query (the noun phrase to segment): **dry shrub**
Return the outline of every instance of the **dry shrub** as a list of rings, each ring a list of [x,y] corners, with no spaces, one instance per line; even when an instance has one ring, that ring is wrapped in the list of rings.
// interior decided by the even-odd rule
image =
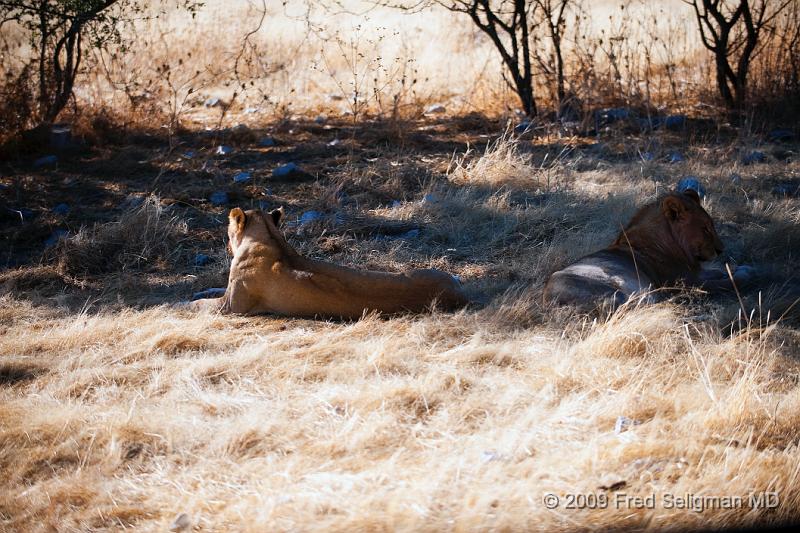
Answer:
[[[51,251],[46,253],[45,259],[56,262],[59,273],[75,276],[98,274],[135,269],[151,268],[159,262],[172,262],[181,252],[181,244],[187,233],[187,225],[176,217],[167,216],[157,197],[151,196],[140,206],[124,213],[119,221],[106,224],[96,225],[90,229],[84,228],[74,236],[61,240]]]

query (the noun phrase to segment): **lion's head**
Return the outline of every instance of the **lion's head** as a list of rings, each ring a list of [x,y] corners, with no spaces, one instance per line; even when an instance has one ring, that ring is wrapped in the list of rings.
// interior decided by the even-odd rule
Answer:
[[[272,245],[282,250],[289,247],[278,229],[284,214],[282,207],[267,213],[260,210],[249,210],[245,212],[240,208],[236,207],[229,212],[228,243],[229,250],[233,256],[248,236],[252,241],[267,245]]]
[[[701,205],[699,196],[693,189],[685,192],[668,194],[661,202],[660,207],[662,212],[669,224],[672,235],[686,256],[696,263],[711,260],[723,251],[724,247],[715,229],[713,221],[710,216]]]

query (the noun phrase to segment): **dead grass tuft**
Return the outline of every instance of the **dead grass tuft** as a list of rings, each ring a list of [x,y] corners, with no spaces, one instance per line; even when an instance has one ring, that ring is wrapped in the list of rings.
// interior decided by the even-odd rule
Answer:
[[[72,276],[81,276],[119,271],[156,268],[172,262],[182,254],[181,244],[187,233],[187,225],[178,218],[168,215],[157,197],[151,196],[140,206],[125,212],[117,222],[95,225],[94,227],[81,229],[76,235],[63,239],[50,251],[46,252],[44,260],[56,264],[59,273]]]

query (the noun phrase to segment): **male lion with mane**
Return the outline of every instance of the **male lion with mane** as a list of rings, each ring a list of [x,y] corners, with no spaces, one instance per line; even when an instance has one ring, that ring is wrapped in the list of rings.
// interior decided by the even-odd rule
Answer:
[[[608,248],[583,257],[567,267],[552,274],[544,287],[544,301],[563,305],[572,305],[589,311],[607,303],[615,308],[629,300],[633,296],[640,296],[649,303],[658,300],[654,290],[672,287],[680,283],[697,286],[710,290],[734,288],[731,282],[721,271],[701,271],[701,263],[715,258],[724,248],[710,216],[701,205],[697,192],[690,189],[682,193],[673,192],[660,199],[641,208],[628,225]],[[738,282],[746,282],[753,270],[748,267],[739,267],[733,278]]]
[[[244,211],[237,207],[230,211],[228,228],[229,246],[233,255],[227,287],[223,297],[197,300],[189,304],[190,308],[219,310],[224,313],[253,314],[271,313],[285,316],[357,319],[366,312],[375,311],[388,314],[423,311],[435,303],[442,309],[451,310],[467,305],[468,301],[457,280],[447,273],[431,269],[394,273],[358,270],[302,257],[286,241],[278,228],[283,215],[282,208],[266,213],[260,210]]]

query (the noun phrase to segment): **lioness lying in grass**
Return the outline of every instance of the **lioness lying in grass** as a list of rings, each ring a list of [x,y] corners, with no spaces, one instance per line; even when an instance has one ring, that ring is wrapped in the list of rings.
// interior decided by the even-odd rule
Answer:
[[[188,305],[194,309],[214,309],[225,313],[250,314],[271,313],[288,316],[305,317],[360,318],[365,312],[376,311],[382,313],[419,312],[425,310],[435,303],[441,309],[450,310],[465,306],[468,301],[457,280],[447,273],[431,269],[394,273],[358,270],[302,257],[285,240],[278,228],[283,214],[282,208],[266,213],[260,210],[243,210],[235,207],[229,214],[228,237],[233,257],[227,287],[222,297],[197,300]]]
[[[715,229],[713,220],[701,205],[697,192],[691,189],[681,193],[670,193],[659,200],[643,207],[636,213],[629,224],[609,247],[586,256],[551,275],[544,288],[544,301],[564,305],[571,305],[590,310],[607,303],[615,308],[634,296],[641,296],[647,301],[656,301],[659,295],[652,291],[682,283],[712,290],[733,289],[733,284],[722,271],[701,271],[701,263],[713,259],[723,251],[724,247]],[[739,267],[733,276],[737,283],[749,282],[754,270],[749,267]]]

